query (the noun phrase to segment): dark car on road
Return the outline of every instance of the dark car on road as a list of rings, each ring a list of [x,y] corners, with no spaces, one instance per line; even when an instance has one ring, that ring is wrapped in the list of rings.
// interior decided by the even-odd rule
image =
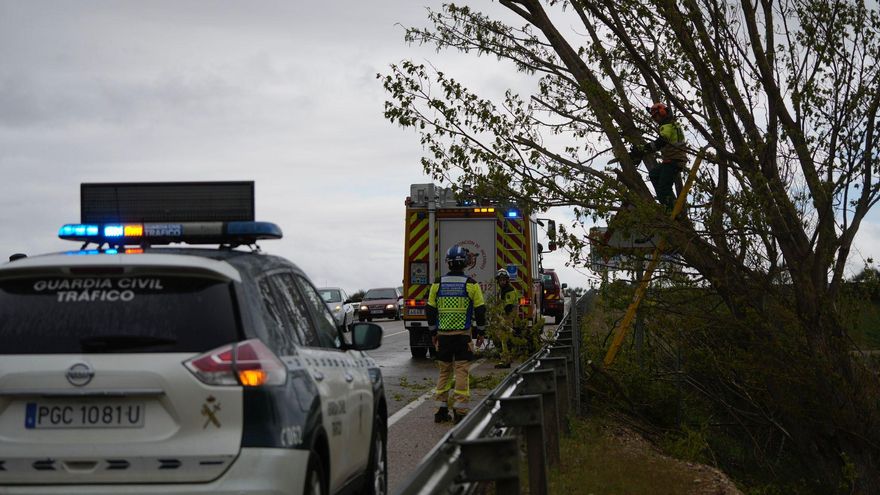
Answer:
[[[359,321],[372,321],[373,318],[390,318],[396,320],[400,320],[400,311],[402,303],[402,294],[397,288],[390,287],[386,288],[374,288],[369,290],[365,293],[358,311],[358,317]]]

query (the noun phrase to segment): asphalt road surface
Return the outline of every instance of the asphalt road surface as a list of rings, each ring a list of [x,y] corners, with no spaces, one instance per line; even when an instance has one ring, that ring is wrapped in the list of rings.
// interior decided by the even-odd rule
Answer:
[[[452,427],[451,423],[434,424],[433,417],[435,409],[432,393],[437,375],[437,369],[432,359],[412,359],[410,351],[408,334],[401,321],[383,320],[373,320],[384,328],[382,347],[369,353],[379,364],[384,377],[388,408],[388,460],[389,492],[396,493],[421,461]],[[495,370],[493,362],[478,360],[472,366],[472,375],[505,374],[510,370]],[[491,390],[476,388],[471,390],[473,406],[477,404]]]

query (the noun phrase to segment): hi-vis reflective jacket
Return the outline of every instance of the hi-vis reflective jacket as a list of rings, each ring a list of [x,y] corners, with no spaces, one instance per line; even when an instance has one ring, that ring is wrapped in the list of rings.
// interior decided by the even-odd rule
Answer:
[[[429,293],[426,311],[427,322],[432,334],[448,335],[465,334],[470,334],[470,328],[474,322],[481,329],[485,324],[486,307],[481,289],[475,280],[461,273],[449,272],[432,285]]]
[[[500,290],[500,297],[499,299],[503,305],[505,314],[511,314],[516,307],[518,306],[520,297],[518,291],[510,284],[509,284]]]
[[[687,161],[686,144],[684,133],[680,125],[677,121],[660,124],[659,131],[660,137],[658,141],[663,141],[662,147],[660,147],[662,162],[683,162]]]

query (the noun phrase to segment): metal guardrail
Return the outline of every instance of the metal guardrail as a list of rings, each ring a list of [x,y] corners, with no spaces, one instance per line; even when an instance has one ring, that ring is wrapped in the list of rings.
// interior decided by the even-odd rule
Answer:
[[[473,494],[479,486],[489,482],[495,483],[497,493],[516,494],[521,493],[519,442],[525,441],[529,494],[547,495],[547,467],[560,463],[559,432],[570,433],[568,419],[570,412],[580,412],[580,383],[579,336],[578,316],[593,295],[589,292],[576,301],[573,295],[569,309],[556,329],[551,341],[514,370],[457,425],[449,431],[425,457],[416,469],[397,491],[395,495]]]

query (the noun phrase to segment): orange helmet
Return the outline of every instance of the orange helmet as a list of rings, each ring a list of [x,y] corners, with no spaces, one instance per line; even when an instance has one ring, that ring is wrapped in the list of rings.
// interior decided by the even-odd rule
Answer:
[[[663,103],[658,102],[654,104],[647,108],[652,117],[656,121],[661,122],[665,120],[671,116],[671,112],[669,108]]]

